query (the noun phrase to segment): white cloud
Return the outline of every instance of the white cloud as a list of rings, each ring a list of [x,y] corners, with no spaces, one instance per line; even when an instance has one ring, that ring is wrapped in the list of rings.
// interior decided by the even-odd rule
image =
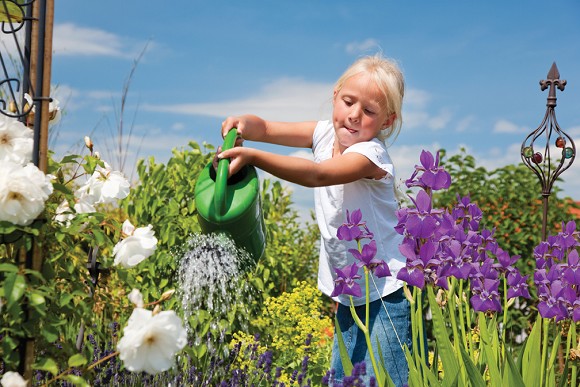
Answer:
[[[413,89],[408,89],[405,91],[404,104],[405,106],[409,106],[414,108],[421,109],[425,108],[431,99],[431,94],[425,90]]]
[[[381,47],[376,39],[369,38],[361,42],[352,42],[346,45],[346,52],[349,54],[357,54],[367,52],[370,50],[375,50]]]
[[[141,49],[137,48],[125,38],[109,32],[99,29],[79,26],[72,23],[65,23],[61,24],[55,24],[53,34],[53,51],[54,55],[70,56],[102,56],[132,59],[138,56]]]
[[[494,133],[513,133],[511,134],[518,133],[526,133],[527,131],[526,127],[519,126],[509,121],[504,119],[499,119],[495,124],[493,130]]]
[[[268,119],[282,121],[295,121],[328,119],[330,115],[333,84],[323,83],[310,83],[301,79],[289,78],[283,78],[266,85],[254,95],[244,99],[219,102],[191,103],[186,104],[158,105],[145,104],[140,108],[150,111],[166,112],[190,115],[202,115],[223,118],[232,115],[240,115],[248,113],[253,113]]]

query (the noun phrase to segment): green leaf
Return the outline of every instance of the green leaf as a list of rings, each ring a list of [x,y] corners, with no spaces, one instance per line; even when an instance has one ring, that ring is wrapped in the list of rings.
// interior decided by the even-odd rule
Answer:
[[[72,375],[70,374],[65,376],[64,375],[63,379],[68,381],[72,383],[76,386],[90,387],[90,385],[85,379],[80,376]]]
[[[68,361],[68,366],[71,367],[79,367],[84,365],[87,364],[87,359],[81,354],[76,354],[72,356],[71,356]]]
[[[2,3],[0,6],[0,22],[22,23],[24,14],[22,9],[12,2],[6,1],[2,1]]]
[[[494,337],[497,336],[497,332],[491,331],[490,333],[490,328],[483,312],[479,312],[478,317],[478,326],[480,327],[481,347],[484,355],[487,360],[486,364],[490,373],[491,381],[492,385],[501,385],[502,377],[496,360],[496,356],[500,350],[499,345],[495,345]],[[495,326],[495,319],[491,319],[490,324],[491,325]]]
[[[38,362],[33,365],[33,368],[38,370],[47,371],[51,373],[55,376],[58,375],[58,367],[56,362],[51,358],[43,358],[45,359],[40,359]]]
[[[521,362],[522,367],[521,368],[525,386],[534,385],[540,380],[540,367],[538,366],[541,362],[541,331],[542,319],[538,314],[538,318],[533,327],[528,338],[527,338]]]
[[[454,349],[449,339],[448,331],[445,326],[445,319],[437,302],[434,293],[433,287],[427,287],[429,304],[431,308],[433,325],[433,332],[443,365],[445,380],[450,380],[455,378],[459,372],[459,364],[454,352]]]
[[[476,387],[486,387],[486,383],[470,356],[467,352],[463,345],[459,346],[461,354],[461,357],[463,361],[465,368],[467,372],[469,382],[471,386]],[[513,385],[509,385],[510,387]]]
[[[18,267],[15,265],[7,263],[0,263],[0,272],[12,272],[14,273],[18,272]]]
[[[520,372],[515,363],[510,353],[506,351],[506,360],[507,366],[504,370],[503,381],[503,385],[513,387],[525,387],[525,384]]]
[[[337,339],[339,348],[339,352],[341,360],[343,366],[344,374],[347,376],[351,376],[353,368],[352,362],[348,354],[347,348],[346,348],[338,320],[335,315],[335,331],[337,335]]]
[[[380,360],[379,365],[379,375],[377,379],[380,381],[379,384],[380,386],[384,386],[386,381],[387,387],[396,387],[386,368],[385,363],[386,365],[381,346],[380,341],[377,336],[376,344],[379,355]]]
[[[423,385],[421,374],[415,365],[414,359],[406,344],[404,347],[405,353],[409,368],[409,375],[408,379],[410,387],[422,387]],[[434,385],[440,385],[438,382],[437,384]]]
[[[26,287],[26,282],[24,276],[20,275],[16,273],[9,273],[6,277],[4,284],[5,290],[4,296],[6,297],[7,303],[9,306],[16,303],[21,299],[24,294]]]

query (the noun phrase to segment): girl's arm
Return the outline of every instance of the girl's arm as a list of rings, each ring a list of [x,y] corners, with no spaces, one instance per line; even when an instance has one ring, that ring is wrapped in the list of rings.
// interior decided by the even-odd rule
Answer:
[[[245,115],[237,117],[228,117],[222,124],[222,134],[224,138],[231,128],[237,128],[237,133],[244,140],[248,140],[275,144],[280,145],[295,147],[311,148],[313,133],[316,125],[316,121],[300,122],[281,122],[267,121],[255,115]]]
[[[253,165],[281,179],[309,187],[317,187],[348,183],[364,178],[372,178],[377,179],[385,176],[386,172],[378,167],[363,155],[356,153],[349,153],[337,156],[320,163],[297,157],[280,155],[251,148],[241,147],[235,147],[219,154],[217,158],[231,158],[230,167],[230,175],[234,174],[247,164]]]

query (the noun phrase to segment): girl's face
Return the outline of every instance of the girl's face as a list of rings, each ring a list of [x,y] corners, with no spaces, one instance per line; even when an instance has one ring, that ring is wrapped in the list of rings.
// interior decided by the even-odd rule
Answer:
[[[375,83],[367,73],[360,73],[346,80],[340,90],[335,90],[333,100],[333,122],[336,136],[337,144],[341,153],[347,148],[353,144],[365,141],[369,141],[376,137],[382,129],[391,125],[395,117],[394,114],[389,115],[382,106],[384,97]]]

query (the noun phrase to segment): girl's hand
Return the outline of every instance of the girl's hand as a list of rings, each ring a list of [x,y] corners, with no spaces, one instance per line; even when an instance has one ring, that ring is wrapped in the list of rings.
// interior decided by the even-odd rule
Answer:
[[[228,178],[235,174],[239,171],[246,165],[251,164],[252,158],[252,148],[235,147],[228,150],[218,153],[217,156],[218,161],[225,158],[229,158],[230,160],[228,175]]]
[[[244,115],[235,117],[231,116],[222,122],[222,135],[224,138],[232,128],[236,128],[238,136],[236,140],[236,146],[241,145],[244,139],[255,140],[260,138],[265,131],[265,121],[259,117],[252,115]]]
[[[222,126],[221,130],[222,136],[224,139],[229,132],[229,131],[236,127],[237,130],[237,137],[234,146],[241,146],[243,142],[242,129],[246,127],[244,120],[239,117],[229,117],[224,121],[222,122]]]

